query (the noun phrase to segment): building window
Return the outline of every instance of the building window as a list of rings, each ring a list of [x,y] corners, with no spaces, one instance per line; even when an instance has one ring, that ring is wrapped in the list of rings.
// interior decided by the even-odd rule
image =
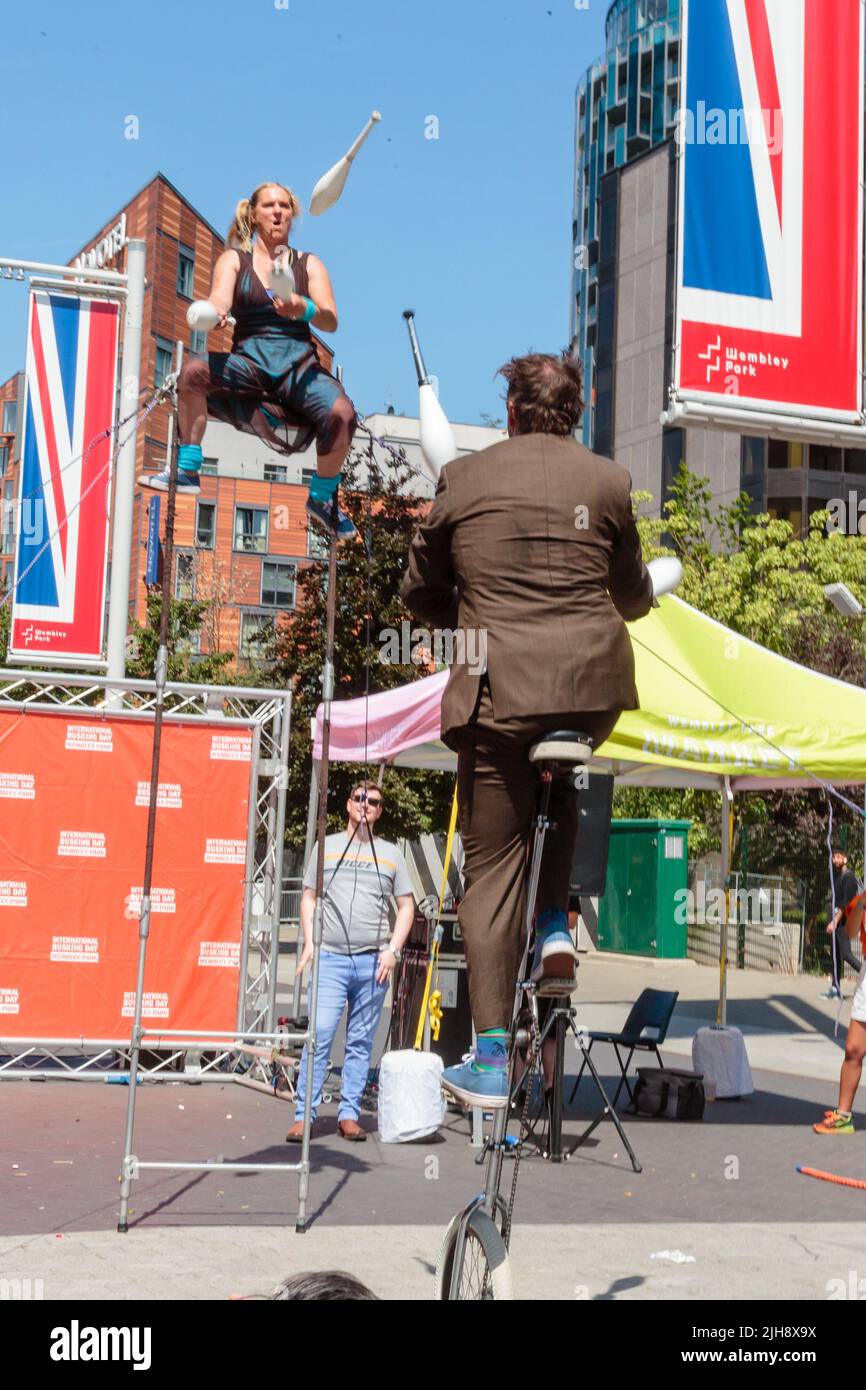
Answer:
[[[268,482],[277,483],[285,483],[287,480],[287,466],[270,462],[264,463],[264,480]]]
[[[749,495],[751,511],[758,513],[763,510],[765,479],[765,461],[766,441],[761,437],[743,436],[741,440],[741,475],[740,484],[741,490]]]
[[[802,529],[803,511],[801,499],[797,498],[781,497],[776,498],[770,497],[767,503],[767,511],[772,519],[784,520],[789,522],[795,536],[800,537]]]
[[[189,299],[193,299],[194,273],[195,259],[193,249],[180,245],[178,255],[177,280],[177,294]]]
[[[803,444],[798,442],[792,442],[776,439],[768,440],[767,465],[769,469],[780,469],[789,468],[798,469],[803,467]]]
[[[672,429],[663,431],[662,440],[662,474],[661,497],[661,513],[664,517],[664,504],[672,498],[672,485],[685,461],[685,433],[683,429]]]
[[[0,445],[0,478],[4,477],[8,464],[8,445]]]
[[[17,401],[6,401],[3,403],[2,426],[2,432],[5,434],[14,434],[16,426],[17,405]]]
[[[811,444],[809,448],[808,463],[809,468],[816,470],[842,473],[842,452],[841,448],[820,444]]]
[[[273,656],[273,645],[275,634],[274,620],[272,615],[255,612],[241,611],[241,620],[239,656],[246,661],[259,663],[269,661]]]
[[[207,350],[207,334],[204,330],[195,329],[191,330],[190,349],[192,355],[200,356],[205,354]]]
[[[317,469],[314,465],[307,467],[302,467],[301,472],[301,482],[303,486],[309,487],[312,480],[317,474]]]
[[[201,654],[201,634],[200,629],[189,633],[187,636],[177,638],[175,644],[175,652],[182,653],[192,656],[197,656]]]
[[[200,549],[213,549],[215,541],[215,522],[216,504],[212,502],[199,501],[197,505],[195,545]]]
[[[218,469],[218,460],[213,457],[203,457],[200,472],[206,475],[213,476],[217,475]]]
[[[267,552],[268,528],[268,511],[264,509],[235,506],[234,549],[238,551],[262,553]]]
[[[173,355],[173,346],[171,342],[160,337],[156,337],[156,343],[154,381],[154,386],[157,390],[163,386],[172,369]]]
[[[307,556],[314,559],[328,560],[329,555],[329,537],[324,530],[315,524],[309,524],[307,532]]]
[[[866,474],[866,450],[860,449],[845,449],[844,470],[846,474]]]
[[[175,598],[190,600],[194,598],[195,584],[195,556],[193,551],[178,550],[176,558],[174,594]]]
[[[295,589],[296,567],[293,563],[264,560],[262,567],[261,603],[263,607],[274,607],[284,609],[294,608],[295,602]]]

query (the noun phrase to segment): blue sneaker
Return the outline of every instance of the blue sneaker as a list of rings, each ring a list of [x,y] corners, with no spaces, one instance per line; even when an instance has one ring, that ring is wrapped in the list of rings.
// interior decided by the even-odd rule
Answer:
[[[504,1108],[508,1101],[508,1059],[506,1039],[480,1036],[474,1051],[465,1055],[462,1063],[445,1069],[441,1077],[441,1086],[465,1104],[491,1110]],[[483,1061],[483,1069],[478,1066],[479,1059]]]
[[[576,973],[577,961],[575,948],[568,927],[544,931],[540,930],[536,941],[531,979],[540,997],[569,995],[576,988]]]
[[[321,526],[330,533],[336,530],[337,540],[346,541],[351,539],[357,534],[356,529],[350,518],[338,508],[334,508],[333,502],[329,500],[325,501],[308,496],[306,503],[307,514]],[[336,527],[334,523],[334,517],[336,513]]]
[[[193,496],[200,494],[200,474],[178,468],[176,494]],[[170,469],[167,467],[158,473],[140,475],[137,480],[139,485],[156,491],[167,492],[169,488]]]

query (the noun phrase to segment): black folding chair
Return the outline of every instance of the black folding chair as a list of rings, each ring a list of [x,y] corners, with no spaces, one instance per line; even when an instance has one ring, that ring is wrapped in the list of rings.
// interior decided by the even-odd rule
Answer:
[[[660,1068],[664,1066],[658,1049],[664,1042],[679,992],[645,989],[634,1004],[620,1032],[593,1031],[589,1033],[588,1054],[596,1041],[613,1045],[621,1072],[621,1078],[612,1102],[614,1110],[624,1083],[628,1093],[630,1104],[634,1105],[634,1096],[628,1080],[627,1072],[635,1051],[655,1054]],[[569,1100],[573,1104],[586,1065],[583,1061]],[[628,1054],[624,1062],[619,1048],[628,1049]]]

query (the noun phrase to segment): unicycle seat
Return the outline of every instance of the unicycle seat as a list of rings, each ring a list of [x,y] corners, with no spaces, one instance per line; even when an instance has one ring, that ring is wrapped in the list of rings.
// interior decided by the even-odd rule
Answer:
[[[529,760],[533,763],[553,763],[570,767],[587,764],[591,759],[593,751],[593,740],[583,732],[555,730],[545,734],[529,748]]]

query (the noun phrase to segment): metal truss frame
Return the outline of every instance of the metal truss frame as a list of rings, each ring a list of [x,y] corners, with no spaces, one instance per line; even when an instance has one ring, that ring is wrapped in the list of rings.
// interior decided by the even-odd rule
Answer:
[[[237,686],[200,685],[167,682],[164,719],[170,723],[219,722],[222,726],[251,729],[253,742],[247,834],[241,968],[236,1024],[238,1037],[228,1040],[225,1034],[213,1048],[201,1040],[170,1038],[171,1047],[156,1058],[142,1058],[138,1071],[149,1081],[226,1080],[226,1072],[272,1092],[270,1049],[252,1045],[275,1031],[282,872],[291,709],[291,691]],[[10,710],[152,720],[156,702],[156,682],[25,670],[0,669],[0,712]],[[29,1078],[120,1081],[128,1076],[130,1039],[68,1038],[0,1038],[0,1080]]]

